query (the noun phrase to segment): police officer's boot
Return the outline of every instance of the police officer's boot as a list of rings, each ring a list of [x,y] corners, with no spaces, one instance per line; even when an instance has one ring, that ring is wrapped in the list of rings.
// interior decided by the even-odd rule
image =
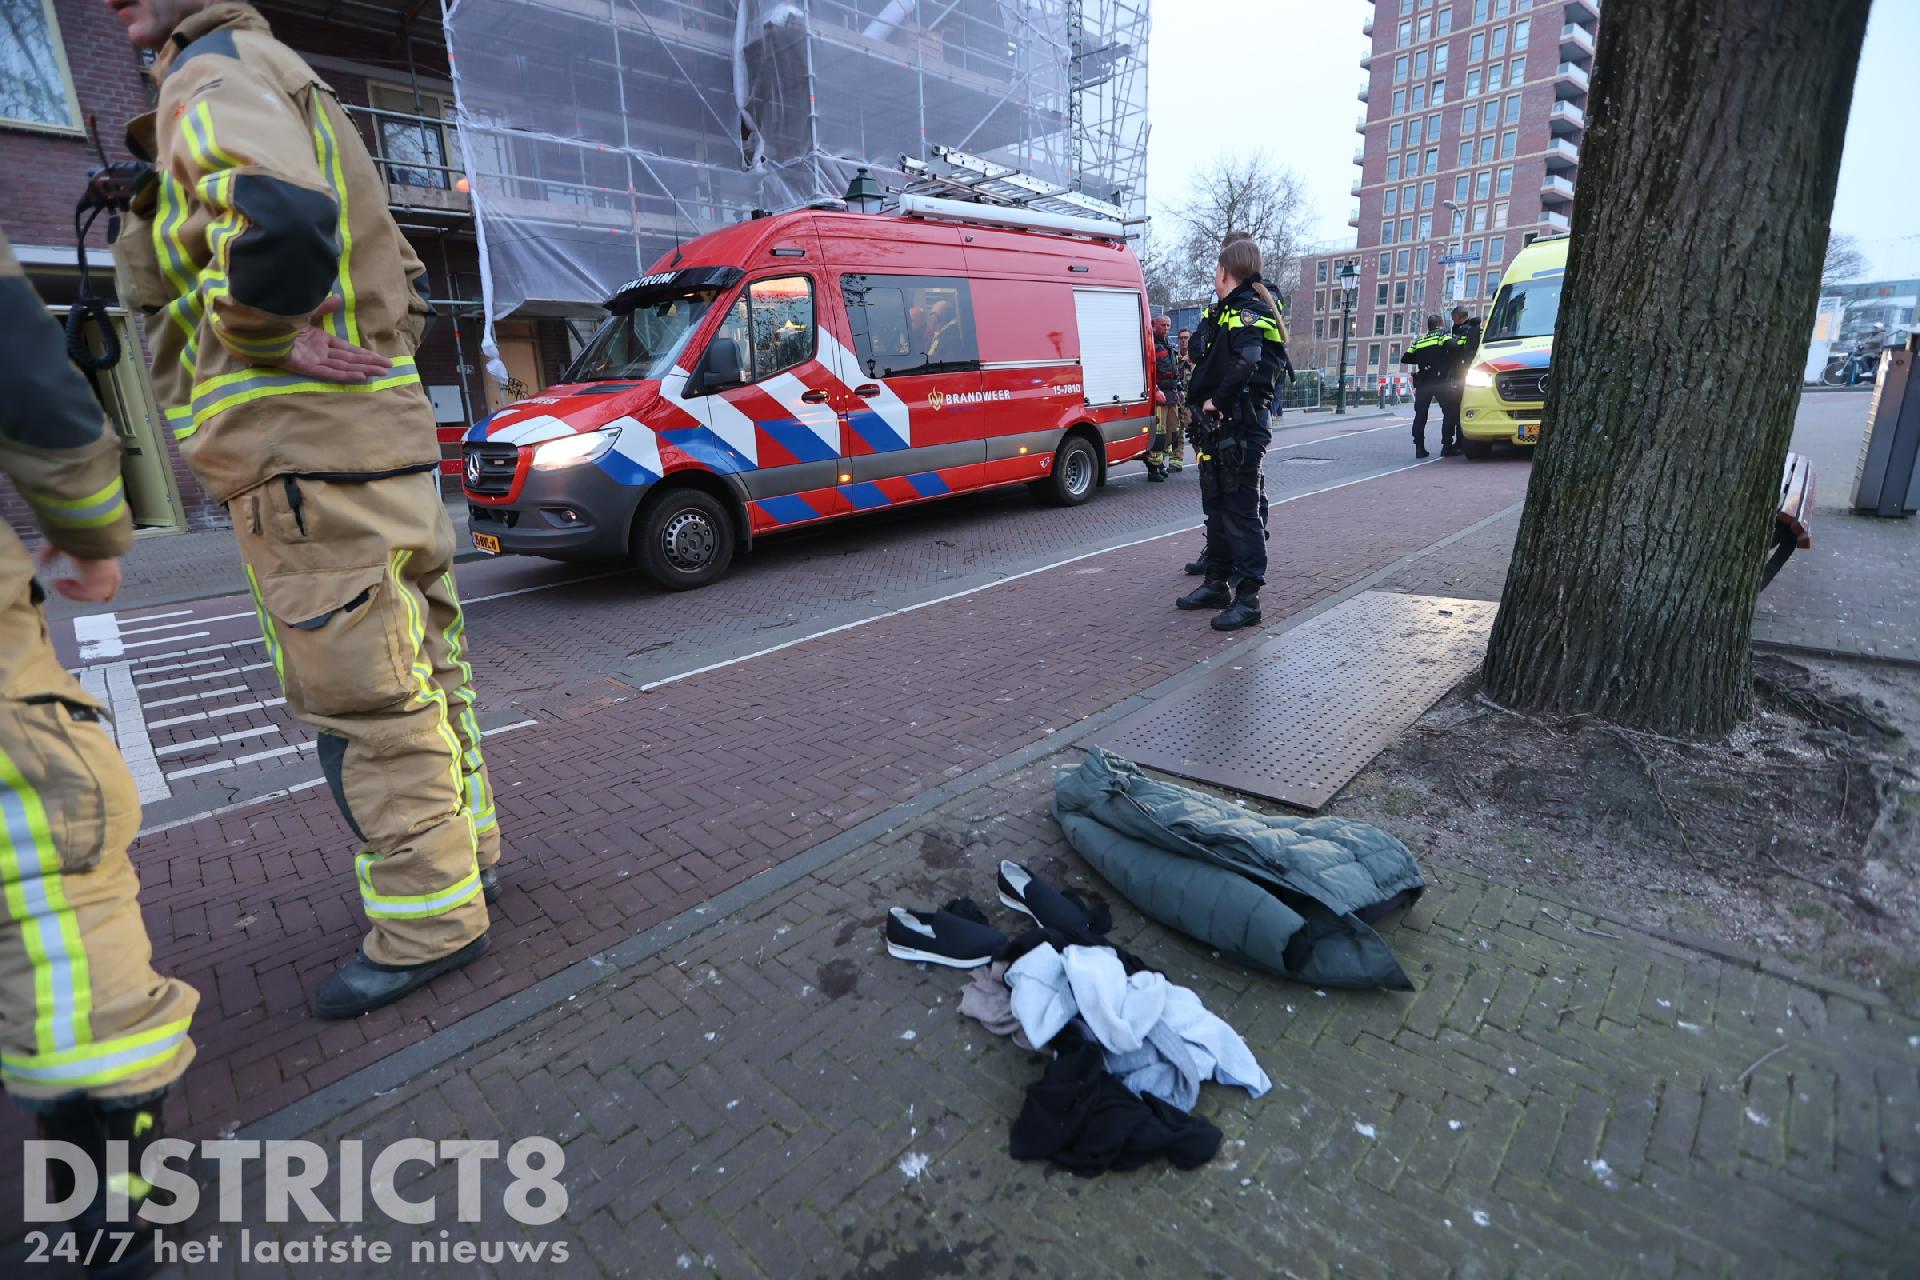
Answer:
[[[1184,572],[1190,576],[1200,576],[1207,572],[1207,562],[1204,556],[1187,563],[1184,567]]]
[[[1236,592],[1231,605],[1215,616],[1211,621],[1212,628],[1218,631],[1229,631],[1257,625],[1261,622],[1262,616],[1257,587],[1242,584]]]
[[[1185,610],[1217,609],[1228,605],[1233,597],[1225,580],[1209,578],[1199,587],[1176,600],[1176,607]]]

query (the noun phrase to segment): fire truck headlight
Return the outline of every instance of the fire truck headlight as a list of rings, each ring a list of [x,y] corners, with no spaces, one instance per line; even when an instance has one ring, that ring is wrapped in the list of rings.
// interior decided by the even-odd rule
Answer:
[[[620,433],[618,426],[547,441],[535,446],[531,464],[535,470],[555,470],[590,462],[602,456],[612,448]]]

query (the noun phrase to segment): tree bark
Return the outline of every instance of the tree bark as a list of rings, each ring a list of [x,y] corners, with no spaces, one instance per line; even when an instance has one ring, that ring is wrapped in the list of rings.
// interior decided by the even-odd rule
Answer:
[[[1484,670],[1490,695],[1510,706],[1575,713],[1677,734],[1720,734],[1751,710],[1751,629],[1760,565],[1773,528],[1859,54],[1871,0],[1609,0],[1601,26],[1566,277],[1543,423],[1515,552]]]

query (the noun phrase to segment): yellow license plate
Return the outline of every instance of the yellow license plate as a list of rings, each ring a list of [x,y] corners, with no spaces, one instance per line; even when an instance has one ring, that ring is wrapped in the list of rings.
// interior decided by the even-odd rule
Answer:
[[[1539,422],[1524,422],[1519,424],[1515,437],[1517,443],[1537,443],[1539,438]]]
[[[501,554],[501,545],[497,536],[474,531],[471,535],[474,546],[483,552],[496,555]]]

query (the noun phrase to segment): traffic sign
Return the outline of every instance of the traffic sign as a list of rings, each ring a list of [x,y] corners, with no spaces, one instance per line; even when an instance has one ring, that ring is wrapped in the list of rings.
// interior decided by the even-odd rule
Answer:
[[[1482,259],[1481,251],[1476,250],[1467,253],[1438,256],[1435,260],[1438,265],[1449,265],[1457,263],[1479,263]]]

